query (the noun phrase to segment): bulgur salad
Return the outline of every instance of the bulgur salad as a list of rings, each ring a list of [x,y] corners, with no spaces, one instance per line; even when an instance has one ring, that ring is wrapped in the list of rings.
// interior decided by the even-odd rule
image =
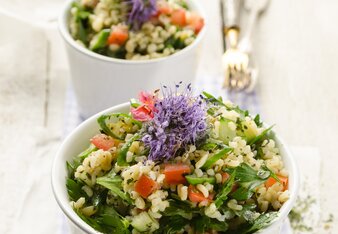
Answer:
[[[205,92],[195,97],[189,85],[184,88],[177,84],[174,90],[165,86],[153,93],[141,92],[138,100],[133,99],[130,103],[130,113],[114,113],[101,115],[97,120],[100,127],[97,134],[88,140],[89,147],[67,163],[68,175],[66,185],[72,208],[83,220],[99,232],[109,233],[253,233],[269,225],[278,215],[278,211],[289,198],[288,183],[288,173],[284,166],[279,150],[270,134],[271,128],[264,127],[258,114],[254,117],[232,103],[213,96]]]
[[[70,16],[69,27],[72,37],[81,45],[91,50],[100,54],[115,58],[134,60],[142,60],[153,59],[168,56],[184,48],[192,43],[204,25],[204,21],[202,17],[196,13],[189,10],[189,8],[185,0],[75,0],[70,10]]]

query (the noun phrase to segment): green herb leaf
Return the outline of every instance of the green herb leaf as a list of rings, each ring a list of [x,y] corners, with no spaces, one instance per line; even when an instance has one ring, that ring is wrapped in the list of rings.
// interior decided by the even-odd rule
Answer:
[[[270,174],[270,172],[262,169],[259,171],[257,171],[252,168],[247,164],[246,163],[242,163],[235,169],[236,171],[236,181],[237,179],[240,186],[236,191],[231,194],[231,197],[238,200],[246,200],[250,198],[253,194],[253,190],[257,187],[262,184],[269,178]]]
[[[76,181],[72,179],[68,178],[66,182],[66,186],[67,188],[68,194],[72,201],[77,201],[80,197],[84,197],[87,198],[87,197],[86,193],[82,190],[82,186],[84,186],[78,181]]]
[[[178,215],[186,219],[191,220],[192,218],[192,211],[193,209],[187,204],[183,202],[175,200],[169,200],[170,206],[166,208],[164,212],[163,213],[164,216],[174,216]]]
[[[118,153],[117,158],[117,165],[122,166],[128,166],[129,164],[126,160],[126,156],[129,149],[133,142],[139,139],[140,137],[140,135],[138,134],[136,134],[128,140],[122,147]]]
[[[237,189],[231,194],[231,197],[237,200],[241,201],[249,199],[253,195],[253,191],[252,191],[245,187],[240,187]]]
[[[271,174],[268,176],[273,178],[280,183],[281,183],[281,182],[278,176],[264,164],[262,167],[262,169],[269,172]]]
[[[226,222],[221,222],[215,219],[210,219],[209,228],[210,229],[215,231],[222,232],[222,233],[225,232],[228,228],[228,223]]]
[[[206,216],[196,216],[192,221],[192,225],[193,225],[195,229],[195,233],[201,234],[205,233],[208,228],[210,225],[210,218],[209,218]]]
[[[98,223],[97,219],[88,217],[84,215],[78,210],[74,209],[76,210],[74,210],[81,219],[96,230],[100,232],[104,232],[107,231],[105,227],[104,227],[100,224]]]
[[[89,156],[92,152],[96,151],[97,149],[94,144],[90,144],[90,145],[86,150],[82,152],[76,157],[74,159],[72,162],[67,161],[66,164],[67,169],[68,173],[68,177],[70,178],[74,178],[74,172],[76,171],[77,167],[81,165],[84,159]]]
[[[274,126],[273,124],[272,126],[271,126],[263,131],[261,134],[255,137],[249,141],[248,140],[248,145],[251,145],[256,143],[262,141],[267,134]]]
[[[120,177],[117,176],[112,178],[108,177],[101,177],[97,178],[96,183],[104,187],[109,189],[112,193],[118,196],[129,204],[132,204],[132,200],[129,196],[129,195],[124,192],[123,191],[121,186],[122,180]]]
[[[262,214],[253,222],[251,227],[243,232],[245,234],[253,233],[264,228],[270,224],[274,219],[278,217],[278,212],[268,212],[270,213],[266,213]]]
[[[254,122],[256,123],[257,127],[262,127],[263,124],[260,120],[260,116],[258,113],[254,118]]]
[[[160,219],[160,228],[153,233],[158,234],[175,234],[183,230],[185,225],[189,224],[189,220],[183,218],[179,215],[173,215],[175,216],[164,217]]]
[[[98,219],[97,217],[97,222],[102,225],[109,229],[109,233],[118,234],[126,234],[131,232],[128,229],[129,225],[129,221],[125,218],[121,217],[115,209],[111,207],[105,206],[102,212],[100,212]]]
[[[86,158],[93,152],[98,150],[99,149],[94,146],[96,145],[90,144],[90,146],[84,151],[80,153],[77,157],[78,158],[79,158],[81,162]]]
[[[209,93],[205,92],[202,92],[202,93],[207,100],[212,103],[216,105],[222,106],[226,106],[225,105],[220,97],[219,99],[218,99],[214,97],[214,96]]]
[[[215,204],[218,209],[221,205],[222,205],[225,200],[227,200],[228,196],[232,189],[235,182],[236,172],[236,170],[234,170],[231,174],[229,179],[224,183],[220,191],[217,195],[215,200]]]
[[[205,163],[202,167],[204,169],[208,169],[217,161],[222,158],[233,149],[229,147],[225,145],[224,144],[224,148],[210,157],[209,157]]]

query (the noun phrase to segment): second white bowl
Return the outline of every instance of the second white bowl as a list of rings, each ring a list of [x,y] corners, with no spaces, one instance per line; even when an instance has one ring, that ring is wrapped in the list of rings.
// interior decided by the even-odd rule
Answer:
[[[141,90],[154,90],[162,84],[173,84],[182,81],[185,83],[192,83],[195,77],[198,60],[198,49],[206,30],[207,21],[197,36],[193,43],[175,54],[163,58],[140,61],[133,61],[113,58],[101,55],[79,45],[72,37],[69,32],[69,28],[68,24],[70,7],[73,0],[71,0],[66,3],[59,20],[59,30],[65,42],[71,76],[72,83],[81,115],[86,118],[104,109],[116,104],[121,103],[133,97]],[[191,0],[187,0],[190,9],[198,13],[205,19],[205,15],[199,4]]]

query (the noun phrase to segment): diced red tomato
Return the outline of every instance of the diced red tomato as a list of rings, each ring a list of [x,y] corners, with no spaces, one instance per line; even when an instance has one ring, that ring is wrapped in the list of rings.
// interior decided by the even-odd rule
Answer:
[[[222,174],[221,172],[222,178],[222,183],[224,183],[228,180],[230,176],[227,172],[223,172]]]
[[[158,189],[158,185],[157,182],[145,175],[141,175],[141,176],[137,182],[135,184],[135,191],[140,194],[143,198],[147,198],[151,193],[157,189]]]
[[[287,190],[288,188],[288,178],[283,176],[277,175],[278,179],[279,177],[280,182],[283,186],[283,191]],[[271,177],[269,177],[267,181],[265,183],[266,188],[268,188],[272,186],[277,182],[278,182],[277,180]]]
[[[195,13],[191,12],[193,13],[188,14],[186,18],[186,24],[192,28],[195,32],[197,35],[203,27],[204,25],[204,20],[201,16],[196,13]]]
[[[183,9],[177,9],[173,11],[171,15],[171,23],[175,25],[183,27],[186,26],[187,22],[186,21],[186,11]]]
[[[188,194],[189,200],[193,202],[198,202],[196,203],[206,201],[212,201],[214,195],[212,194],[210,194],[208,198],[204,197],[204,195],[198,190],[197,190],[195,186],[191,185],[189,185],[188,190]]]
[[[112,30],[111,31],[110,35],[108,38],[108,44],[112,44],[123,45],[127,40],[129,36],[128,33],[128,28],[125,26],[113,26]]]
[[[161,14],[169,15],[172,11],[173,9],[168,5],[170,4],[164,3],[162,4],[158,7],[158,13]]]
[[[165,177],[165,181],[169,184],[174,184],[172,185],[180,184],[184,184],[186,183],[185,174],[190,174],[191,172],[191,170],[189,166],[184,164],[166,164],[165,167],[164,171]]]
[[[90,142],[95,145],[98,149],[101,149],[106,151],[113,147],[118,142],[111,137],[107,135],[103,134],[98,134],[92,138],[91,137]]]
[[[161,2],[157,4],[157,10],[155,14],[151,16],[158,19],[159,16],[163,14],[165,15],[169,15],[171,14],[173,10],[169,5],[167,2]]]

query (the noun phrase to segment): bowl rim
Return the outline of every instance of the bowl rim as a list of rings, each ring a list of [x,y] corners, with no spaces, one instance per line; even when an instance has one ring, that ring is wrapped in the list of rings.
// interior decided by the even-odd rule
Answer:
[[[184,55],[199,45],[201,40],[203,39],[207,29],[208,25],[208,21],[204,10],[198,2],[191,0],[186,0],[192,7],[195,11],[201,15],[204,20],[204,25],[202,29],[198,34],[194,41],[189,45],[185,47],[181,50],[171,55],[165,57],[153,59],[143,60],[133,60],[121,59],[110,57],[96,53],[78,44],[73,38],[70,34],[68,24],[68,19],[71,5],[75,0],[67,0],[64,4],[60,15],[58,19],[58,28],[61,35],[64,40],[67,44],[78,52],[88,57],[105,62],[111,63],[140,65],[145,64],[152,64],[161,62],[165,60],[172,60],[180,56]]]
[[[65,149],[64,149],[68,141],[72,141],[78,131],[82,131],[94,122],[96,122],[96,119],[103,114],[116,112],[121,109],[125,109],[129,107],[130,103],[126,102],[106,109],[92,116],[83,122],[72,131],[63,141],[59,148],[53,161],[51,177],[52,188],[54,196],[59,206],[63,212],[72,222],[74,224],[83,231],[87,233],[100,233],[85,222],[78,216],[70,206],[69,203],[65,203],[61,200],[60,196],[64,191],[65,185],[62,186],[58,181],[59,178],[57,169],[60,168],[61,159]],[[259,230],[259,232],[267,231],[271,231],[273,229],[285,219],[292,208],[298,195],[300,179],[299,175],[299,171],[293,155],[285,143],[283,139],[278,136],[273,130],[274,138],[278,141],[280,146],[282,146],[285,153],[283,156],[288,158],[289,166],[288,171],[292,172],[293,178],[293,182],[289,188],[291,191],[289,200],[283,204],[281,208],[278,212],[278,216],[270,225],[263,229]]]

